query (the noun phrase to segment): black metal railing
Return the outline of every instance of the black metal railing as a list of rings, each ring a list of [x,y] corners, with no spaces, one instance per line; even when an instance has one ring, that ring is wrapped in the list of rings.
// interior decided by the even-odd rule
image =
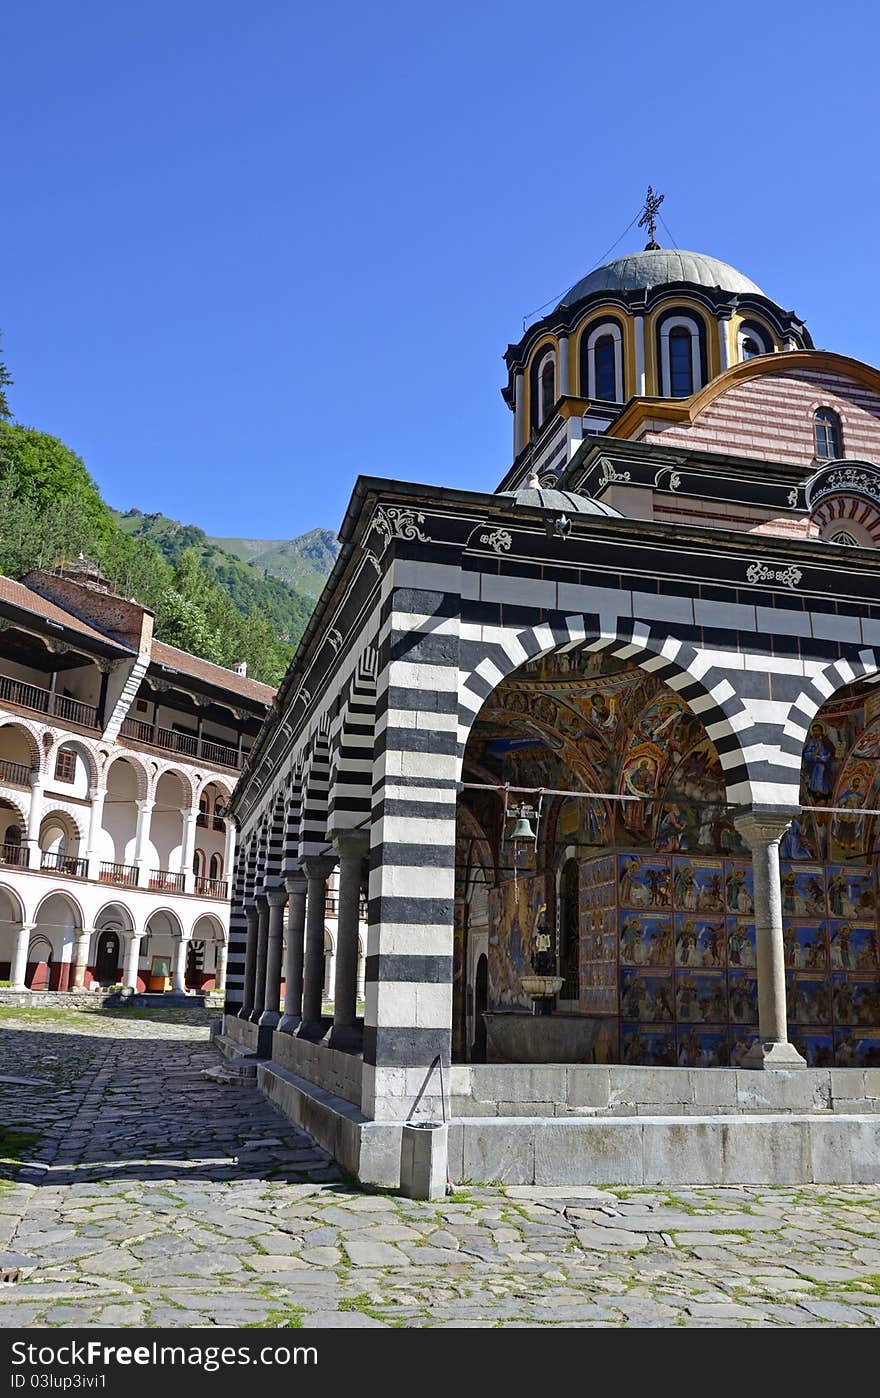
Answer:
[[[41,870],[54,870],[72,877],[83,878],[87,877],[87,860],[58,851],[42,851],[41,856]]]
[[[160,891],[180,894],[184,892],[184,873],[159,869],[152,869],[149,874],[149,888],[154,891]]]
[[[121,736],[131,738],[138,742],[197,759],[202,759],[238,770],[243,766],[246,754],[239,754],[236,748],[218,742],[214,740],[157,726],[132,718],[125,718],[120,728]]]
[[[4,675],[0,675],[0,700],[56,717],[90,728],[98,728],[98,715],[96,707],[83,702]]]
[[[197,876],[195,880],[195,893],[200,896],[225,899],[228,895],[226,881],[221,879],[214,879],[201,876]]]
[[[138,867],[115,862],[101,862],[98,881],[129,887],[137,887]]]
[[[4,758],[0,758],[0,781],[14,786],[29,787],[32,771],[28,765],[12,761]]]

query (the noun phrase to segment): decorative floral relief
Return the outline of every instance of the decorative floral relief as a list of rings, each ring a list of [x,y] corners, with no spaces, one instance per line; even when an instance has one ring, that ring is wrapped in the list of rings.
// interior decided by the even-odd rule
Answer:
[[[747,579],[750,583],[777,582],[790,589],[795,589],[801,582],[803,575],[800,569],[792,566],[782,569],[775,569],[759,562],[754,562],[748,568],[746,574]]]
[[[600,481],[600,485],[611,483],[626,483],[631,481],[631,476],[630,472],[617,472],[615,468],[608,462],[603,462],[602,467],[602,476]]]
[[[372,518],[370,528],[380,533],[384,538],[383,554],[394,538],[430,542],[430,537],[425,534],[419,526],[425,523],[425,515],[410,508],[378,506]]]
[[[489,533],[484,533],[479,536],[479,542],[490,547],[497,553],[510,551],[512,543],[512,537],[509,531],[505,529],[499,528]]]
[[[342,634],[337,628],[333,627],[327,632],[327,638],[334,651],[338,652],[342,646],[343,640]]]

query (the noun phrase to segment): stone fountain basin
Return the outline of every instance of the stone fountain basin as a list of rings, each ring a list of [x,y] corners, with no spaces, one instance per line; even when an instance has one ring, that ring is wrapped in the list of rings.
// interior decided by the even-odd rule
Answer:
[[[486,1012],[483,1016],[487,1032],[487,1056],[490,1062],[539,1063],[589,1063],[594,1061],[594,1051],[600,1021],[576,1015],[554,1014],[549,1016],[510,1012]]]
[[[522,977],[521,984],[525,993],[533,998],[552,998],[558,995],[562,988],[564,982],[562,977],[536,974]]]

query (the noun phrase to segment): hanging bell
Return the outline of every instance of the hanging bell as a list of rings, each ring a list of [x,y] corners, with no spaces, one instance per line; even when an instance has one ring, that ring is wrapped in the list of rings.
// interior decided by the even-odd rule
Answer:
[[[534,843],[537,837],[528,817],[528,808],[523,805],[519,810],[516,821],[510,837],[513,842],[527,842]]]

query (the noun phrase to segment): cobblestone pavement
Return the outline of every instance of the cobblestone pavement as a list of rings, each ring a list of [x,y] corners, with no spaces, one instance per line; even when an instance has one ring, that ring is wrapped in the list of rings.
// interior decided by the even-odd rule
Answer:
[[[231,1086],[201,1076],[219,1060],[208,1040],[208,1013],[2,1011],[0,1019],[0,1155],[25,1162],[11,1183],[0,1182],[0,1266],[20,1266],[23,1279],[0,1287],[0,1325],[8,1327],[101,1325],[374,1327],[387,1326],[880,1326],[880,1187],[625,1189],[480,1188],[431,1205],[352,1187],[320,1149],[249,1087]]]

